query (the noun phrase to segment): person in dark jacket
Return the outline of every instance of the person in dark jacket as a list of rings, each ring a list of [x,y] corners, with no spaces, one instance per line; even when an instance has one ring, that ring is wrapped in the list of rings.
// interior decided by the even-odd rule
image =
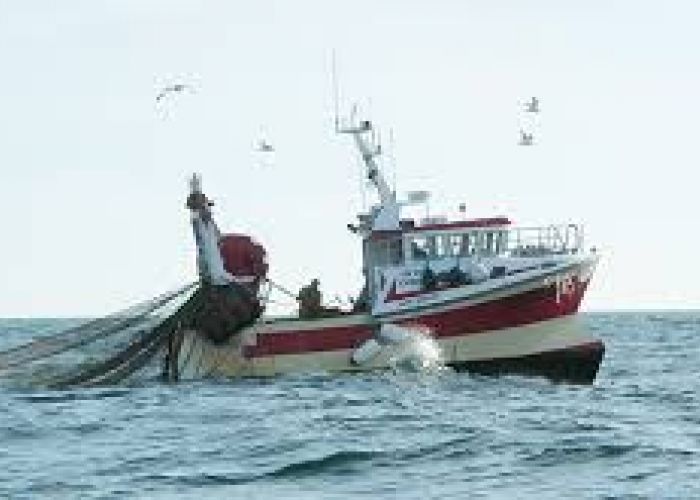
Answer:
[[[319,288],[320,283],[318,279],[313,279],[309,285],[302,287],[297,297],[297,301],[299,302],[299,317],[307,319],[310,318],[316,318],[320,316],[323,310],[322,305],[322,297]]]

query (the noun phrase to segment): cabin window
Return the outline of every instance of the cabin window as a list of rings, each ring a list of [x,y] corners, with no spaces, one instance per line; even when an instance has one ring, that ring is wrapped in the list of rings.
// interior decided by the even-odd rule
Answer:
[[[483,238],[482,241],[482,253],[486,255],[490,254],[491,250],[490,250],[493,237],[492,233],[488,232],[485,232],[481,234]]]
[[[411,253],[412,259],[417,260],[421,260],[425,259],[428,255],[428,245],[426,237],[414,237],[411,242]]]
[[[432,258],[436,257],[437,253],[437,244],[436,237],[434,236],[429,236],[426,238],[427,244],[427,249],[428,257]]]
[[[393,239],[388,242],[388,249],[389,263],[393,265],[400,265],[403,261],[403,252],[402,241],[399,239]]]
[[[444,258],[450,255],[450,247],[449,236],[445,235],[435,236],[436,242],[436,257],[440,258]]]
[[[486,232],[486,237],[485,250],[487,254],[491,254],[494,253],[495,248],[494,233],[492,232]]]
[[[462,241],[462,246],[460,250],[460,256],[466,256],[473,255],[475,251],[475,235],[472,233],[466,233],[461,235]]]
[[[455,256],[459,256],[466,255],[462,253],[463,249],[463,235],[448,235],[450,255]]]
[[[372,265],[379,266],[394,265],[401,264],[403,260],[403,251],[401,239],[389,239],[385,240],[379,240],[373,242],[370,248],[370,257]]]
[[[376,241],[372,246],[372,260],[375,265],[382,266],[386,264],[387,253],[386,248],[386,241]]]
[[[484,254],[484,247],[483,249],[485,239],[483,232],[476,231],[478,232],[473,233],[472,238],[472,243],[473,247],[472,254]]]
[[[500,231],[497,233],[495,252],[497,254],[501,254],[506,250],[507,240],[507,233],[504,231]]]

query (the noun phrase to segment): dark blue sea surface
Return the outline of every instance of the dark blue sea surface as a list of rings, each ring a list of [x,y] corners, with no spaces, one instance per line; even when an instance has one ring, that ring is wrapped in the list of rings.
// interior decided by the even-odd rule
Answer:
[[[0,389],[0,498],[310,498],[337,499],[368,498],[700,498],[700,312],[648,312],[640,313],[595,313],[583,315],[593,335],[604,339],[608,351],[594,386],[557,385],[538,378],[474,376],[447,371],[424,373],[406,371],[345,375],[313,374],[260,380],[204,381],[168,386],[154,380],[137,386],[61,391],[42,391],[7,387]],[[0,349],[67,324],[58,320],[0,320]]]

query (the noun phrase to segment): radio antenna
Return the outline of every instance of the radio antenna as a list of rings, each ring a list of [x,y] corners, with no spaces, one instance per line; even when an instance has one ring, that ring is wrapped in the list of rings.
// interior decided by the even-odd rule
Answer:
[[[395,146],[393,128],[389,128],[389,154],[390,162],[392,166],[393,182],[394,192],[397,193],[397,165],[395,155]]]
[[[332,52],[331,71],[332,85],[333,89],[334,111],[334,121],[335,131],[339,132],[340,128],[339,117],[339,87],[337,79],[336,56],[335,48]]]

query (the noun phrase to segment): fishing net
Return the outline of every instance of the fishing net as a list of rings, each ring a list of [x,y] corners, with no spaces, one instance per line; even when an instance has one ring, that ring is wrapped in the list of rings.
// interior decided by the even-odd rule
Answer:
[[[105,317],[92,320],[60,332],[44,336],[0,353],[0,377],[15,384],[59,388],[75,386],[87,386],[118,383],[127,380],[138,372],[154,375],[160,368],[160,363],[153,363],[167,343],[168,337],[186,318],[190,317],[199,282],[194,282]]]

